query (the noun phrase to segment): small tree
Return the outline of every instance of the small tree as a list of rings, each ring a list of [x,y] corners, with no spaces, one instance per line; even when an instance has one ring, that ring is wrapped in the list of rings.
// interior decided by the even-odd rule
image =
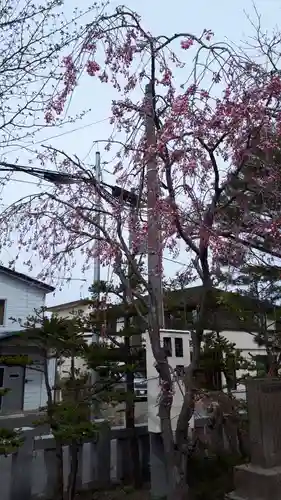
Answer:
[[[66,318],[61,318],[54,316],[47,318],[44,309],[37,312],[34,317],[29,317],[24,323],[18,320],[25,330],[23,342],[30,341],[39,347],[43,360],[43,372],[47,393],[46,415],[42,417],[38,423],[48,423],[55,438],[58,476],[57,489],[57,495],[60,500],[73,500],[77,490],[76,484],[79,461],[79,453],[84,440],[91,439],[100,428],[92,418],[91,408],[96,404],[106,403],[115,404],[129,399],[133,405],[134,396],[118,389],[118,383],[126,371],[135,369],[141,354],[131,354],[129,360],[127,351],[124,345],[114,346],[109,345],[105,340],[88,346],[85,340],[85,332],[94,331],[101,333],[102,328],[100,315],[96,311],[89,317],[80,313],[73,314]],[[65,377],[54,386],[50,384],[48,360],[54,358],[57,365],[67,359],[69,366],[69,370]],[[64,444],[69,444],[70,454],[70,473],[65,486],[63,477],[63,459],[62,448]],[[134,474],[133,478],[135,485],[140,485],[140,476],[139,457],[134,453],[132,458],[138,461],[133,469]],[[96,382],[91,381],[89,369],[97,372],[99,376]],[[76,368],[76,362],[79,358],[83,361],[86,369]],[[138,444],[134,432],[131,439],[138,450]],[[61,393],[61,398],[59,402],[54,394],[58,389]],[[121,368],[119,364],[121,360],[124,364]],[[66,485],[66,495],[63,493]]]
[[[227,388],[227,394],[231,394],[231,391],[236,389],[237,383],[241,382],[241,380],[237,379],[237,371],[243,370],[244,371],[251,370],[252,366],[242,355],[240,350],[236,349],[235,343],[230,342],[219,332],[204,333],[201,351],[200,369],[206,373],[206,389],[220,391]],[[225,387],[223,381],[223,377],[225,381]]]
[[[60,500],[73,500],[76,494],[77,488],[76,484],[79,458],[79,451],[85,439],[91,439],[97,431],[97,427],[89,418],[89,409],[92,401],[94,389],[89,385],[88,378],[82,375],[80,371],[75,368],[75,357],[86,357],[88,348],[84,338],[84,322],[82,317],[75,317],[63,319],[55,316],[48,318],[43,308],[25,321],[17,320],[24,329],[20,337],[21,343],[31,342],[38,347],[42,358],[42,370],[47,393],[46,413],[38,422],[38,424],[46,423],[50,425],[50,428],[55,440],[57,467],[57,476],[56,497]],[[54,358],[57,362],[67,357],[70,361],[70,368],[68,378],[65,386],[67,395],[60,401],[56,401],[54,394],[55,389],[63,390],[61,386],[55,387],[50,383],[49,360]],[[69,444],[70,454],[70,471],[66,486],[64,483],[63,472],[63,455],[62,448],[64,444]]]
[[[142,347],[142,338],[143,330],[140,325],[135,323],[135,319],[134,310],[127,295],[127,291],[121,283],[119,286],[109,282],[101,282],[98,284],[94,284],[90,289],[91,294],[93,299],[92,310],[90,317],[90,324],[92,329],[99,332],[100,336],[100,345],[96,347],[96,354],[100,351],[102,345],[105,349],[102,357],[107,366],[107,377],[110,372],[111,384],[115,380],[117,385],[121,382],[125,385],[126,391],[121,393],[119,400],[123,400],[125,404],[125,420],[126,428],[130,430],[130,450],[132,462],[132,477],[128,478],[133,482],[135,487],[139,487],[141,483],[139,450],[135,424],[135,404],[136,398],[134,384],[134,373],[137,371],[145,372],[145,353]],[[120,317],[124,319],[124,324],[122,328],[116,329],[117,321]],[[101,362],[98,357],[94,366],[90,363],[93,368],[99,372],[97,364]],[[133,283],[131,277],[130,286],[137,287],[138,283]],[[116,394],[112,396],[112,403],[116,398]],[[104,383],[104,375],[101,381]],[[98,294],[99,300],[95,299]],[[113,355],[114,361],[110,360]],[[102,370],[105,371],[105,365]],[[137,338],[137,342],[133,341]]]

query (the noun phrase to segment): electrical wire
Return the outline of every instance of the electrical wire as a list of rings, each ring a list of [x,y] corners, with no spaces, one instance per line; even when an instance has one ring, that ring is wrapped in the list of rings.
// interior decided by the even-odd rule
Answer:
[[[26,146],[22,145],[16,148],[9,151],[9,153],[15,152],[24,149],[28,149],[28,146],[31,146],[45,143],[50,140],[70,134],[80,130],[82,130],[109,120],[111,118],[109,117],[93,122],[89,123],[91,124],[86,124],[76,128],[69,131],[66,131],[59,134],[54,135],[45,139],[30,143]]]
[[[39,186],[39,182],[26,181],[24,180],[10,178],[8,182],[16,182],[26,184]],[[40,186],[46,187],[50,187],[50,184],[40,184]],[[4,177],[0,177],[0,181],[5,179]],[[12,172],[15,173],[17,172]],[[21,173],[20,171],[19,173]]]

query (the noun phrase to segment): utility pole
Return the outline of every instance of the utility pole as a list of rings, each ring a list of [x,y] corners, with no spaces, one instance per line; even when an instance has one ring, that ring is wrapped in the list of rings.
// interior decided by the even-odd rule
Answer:
[[[96,215],[97,225],[95,229],[95,247],[94,270],[94,283],[100,283],[100,254],[99,250],[100,246],[100,236],[101,236],[99,227],[101,223],[101,198],[99,190],[101,183],[101,172],[100,157],[100,153],[96,151],[95,166],[95,176],[97,185],[97,189],[95,197],[96,197]]]
[[[148,235],[147,239],[148,267],[148,284],[152,292],[156,305],[155,311],[151,312],[157,316],[159,328],[164,328],[164,314],[162,284],[162,247],[160,222],[157,207],[157,202],[159,198],[160,189],[156,158],[155,154],[151,154],[147,163],[146,181],[147,185],[147,217]],[[167,475],[163,442],[161,433],[149,433],[150,443],[150,462],[151,484],[151,498],[161,498],[166,496],[168,487],[167,480]],[[146,113],[145,122],[146,140],[147,148],[153,149],[156,145],[156,140],[154,116],[154,107],[151,81],[146,87],[145,97],[146,99]]]
[[[100,230],[101,220],[101,198],[99,190],[101,183],[101,174],[100,153],[96,151],[95,162],[95,176],[96,180],[97,188],[95,195],[96,222],[95,232],[94,235],[95,241],[94,274],[93,278],[94,284],[99,285],[100,281],[100,240],[101,234]],[[100,412],[98,404],[92,404],[92,417],[98,416]],[[92,385],[96,384],[97,380],[97,373],[94,369],[92,372],[91,381]],[[92,343],[94,344],[99,341],[98,334],[97,332],[93,331],[92,336]],[[100,292],[97,290],[95,299],[98,303],[100,296]]]
[[[147,164],[147,173],[146,177],[147,189],[147,214],[148,236],[147,240],[148,264],[148,283],[156,300],[157,306],[155,313],[158,318],[159,328],[164,328],[164,314],[163,303],[162,280],[162,247],[160,223],[157,207],[157,203],[160,193],[160,188],[156,158],[152,153]],[[148,148],[154,148],[156,144],[156,139],[154,119],[154,112],[152,90],[151,83],[146,86],[146,118],[145,122],[146,138],[146,143]]]

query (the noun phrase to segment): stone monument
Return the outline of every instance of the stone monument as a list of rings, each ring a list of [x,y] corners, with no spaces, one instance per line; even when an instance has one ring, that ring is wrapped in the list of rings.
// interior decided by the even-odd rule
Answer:
[[[247,399],[249,423],[249,431],[251,460],[250,463],[235,467],[234,476],[235,491],[225,496],[229,500],[281,500],[281,379],[266,378],[268,379],[249,379],[246,384]]]

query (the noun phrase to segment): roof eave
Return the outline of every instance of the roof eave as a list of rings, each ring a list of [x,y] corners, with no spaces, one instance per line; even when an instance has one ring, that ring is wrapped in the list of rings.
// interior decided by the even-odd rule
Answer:
[[[0,273],[2,273],[8,276],[22,281],[47,292],[47,293],[54,292],[56,288],[52,286],[39,281],[22,273],[13,270],[0,265]]]

